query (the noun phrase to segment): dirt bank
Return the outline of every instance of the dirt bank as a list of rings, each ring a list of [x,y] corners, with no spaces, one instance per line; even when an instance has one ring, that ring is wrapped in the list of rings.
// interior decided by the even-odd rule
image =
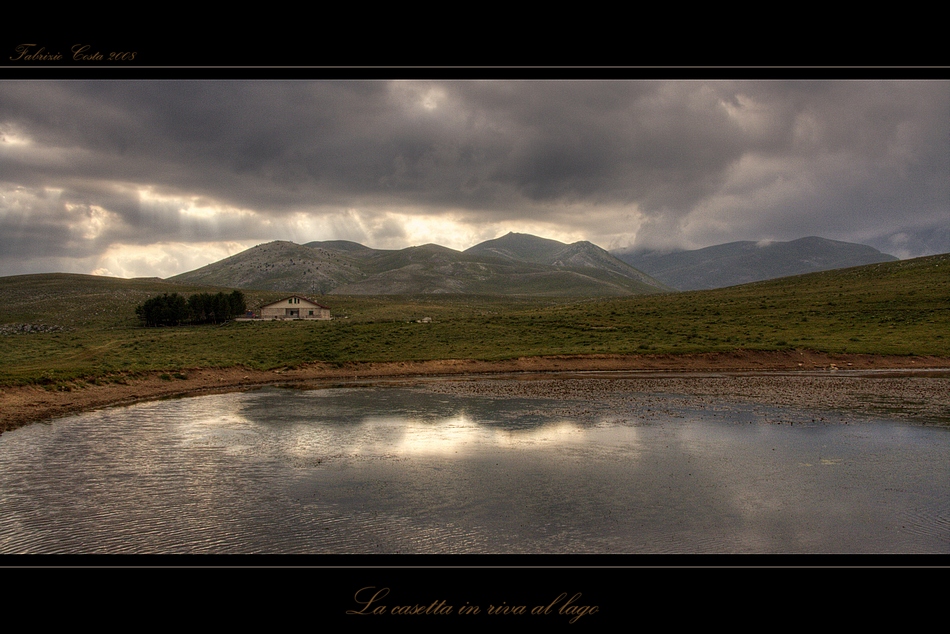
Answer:
[[[0,432],[16,428],[25,424],[80,411],[159,398],[240,390],[269,384],[392,377],[451,376],[519,372],[545,373],[578,371],[649,370],[668,372],[739,371],[825,371],[871,369],[950,368],[950,359],[934,357],[897,357],[845,354],[826,354],[804,351],[772,352],[736,351],[691,355],[607,355],[536,357],[499,361],[453,360],[408,362],[332,364],[315,363],[293,368],[264,371],[241,368],[194,368],[175,374],[155,372],[142,375],[112,377],[111,382],[86,383],[63,386],[55,390],[37,386],[0,387]]]

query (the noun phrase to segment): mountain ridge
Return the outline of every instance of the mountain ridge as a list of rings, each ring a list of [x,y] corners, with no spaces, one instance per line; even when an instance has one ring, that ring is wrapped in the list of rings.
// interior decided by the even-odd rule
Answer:
[[[671,291],[668,287],[614,257],[600,247],[584,241],[568,244],[531,235],[510,233],[501,237],[462,251],[431,243],[397,250],[378,250],[350,241],[315,241],[301,245],[286,241],[274,241],[262,244],[198,269],[167,278],[171,282],[199,283],[249,289],[355,295],[376,294],[452,294],[621,296]]]
[[[565,243],[528,234],[511,232],[461,251],[431,243],[399,249],[376,249],[348,240],[313,241],[302,245],[287,241],[270,241],[201,268],[168,278],[172,282],[205,284],[237,288],[320,294],[377,295],[456,294],[563,296],[616,296],[718,288],[814,272],[898,260],[867,245],[831,240],[815,236],[789,241],[737,241],[698,249],[668,252],[622,250],[607,251],[587,241]]]

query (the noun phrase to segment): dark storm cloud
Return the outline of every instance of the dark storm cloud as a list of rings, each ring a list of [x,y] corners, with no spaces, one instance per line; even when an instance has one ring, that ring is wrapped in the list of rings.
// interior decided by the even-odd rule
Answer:
[[[302,241],[354,235],[414,239],[387,211],[441,219],[448,212],[461,227],[536,221],[608,246],[700,246],[737,239],[790,239],[812,234],[841,239],[915,242],[912,235],[947,220],[950,206],[950,83],[943,81],[394,81],[4,81],[0,95],[0,259],[54,251],[85,257],[112,244],[271,239],[288,235],[287,220],[296,215],[323,216],[339,235],[307,235]],[[184,214],[185,203],[246,213]]]

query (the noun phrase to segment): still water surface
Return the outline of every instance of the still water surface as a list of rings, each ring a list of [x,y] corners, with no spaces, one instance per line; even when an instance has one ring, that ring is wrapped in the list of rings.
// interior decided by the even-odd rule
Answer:
[[[876,418],[815,422],[815,412],[755,408],[732,402],[700,410],[671,404],[646,420],[603,404],[586,404],[582,414],[564,415],[564,401],[448,395],[417,387],[356,387],[318,390],[264,389],[111,408],[26,427],[0,435],[0,553],[950,553],[950,430]]]

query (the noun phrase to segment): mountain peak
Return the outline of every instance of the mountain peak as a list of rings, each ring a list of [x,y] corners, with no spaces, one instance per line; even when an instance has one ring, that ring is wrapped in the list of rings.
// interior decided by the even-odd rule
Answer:
[[[482,255],[492,257],[500,257],[516,261],[536,263],[549,263],[555,254],[567,246],[561,242],[528,234],[510,232],[504,236],[480,243],[464,251],[464,253],[472,255]]]

